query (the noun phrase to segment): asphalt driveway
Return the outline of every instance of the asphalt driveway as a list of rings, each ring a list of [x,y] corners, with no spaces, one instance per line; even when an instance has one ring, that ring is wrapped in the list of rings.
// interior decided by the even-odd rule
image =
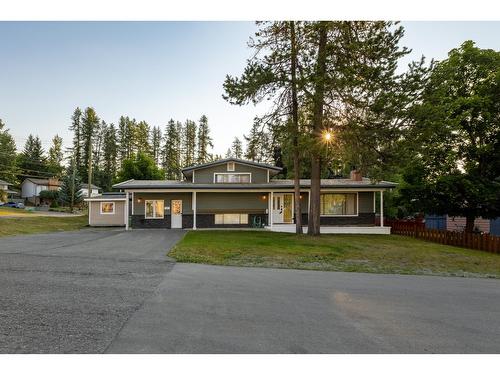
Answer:
[[[101,353],[106,349],[127,320],[153,292],[173,265],[164,254],[183,235],[182,231],[143,230],[126,232],[120,229],[91,229],[74,232],[65,232],[0,238],[0,353]]]
[[[175,263],[165,256],[168,249],[183,236],[184,231],[148,230],[91,230],[0,238],[0,353],[326,353],[500,353],[500,280],[389,275],[228,267]]]

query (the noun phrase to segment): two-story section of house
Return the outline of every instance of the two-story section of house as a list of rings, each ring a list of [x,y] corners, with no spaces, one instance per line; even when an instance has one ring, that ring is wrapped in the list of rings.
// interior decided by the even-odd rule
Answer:
[[[266,164],[232,158],[227,158],[182,169],[184,180],[131,180],[119,183],[112,187],[125,193],[125,213],[123,225],[129,228],[176,228],[180,229],[265,227],[272,230],[292,231],[295,220],[293,192],[293,180],[275,178],[282,168]],[[382,204],[382,191],[395,187],[395,183],[385,182],[373,182],[353,172],[348,179],[321,179],[321,226],[325,228],[338,228],[329,232],[356,233],[387,233],[389,229],[382,226],[375,227],[376,193],[380,194]],[[112,215],[114,205],[113,201],[103,201],[104,195],[87,199],[94,217]],[[300,197],[303,224],[307,224],[308,218],[310,187],[310,180],[305,179],[300,181],[301,191]],[[99,225],[103,225],[106,221],[99,217]],[[88,224],[93,225],[92,218]]]

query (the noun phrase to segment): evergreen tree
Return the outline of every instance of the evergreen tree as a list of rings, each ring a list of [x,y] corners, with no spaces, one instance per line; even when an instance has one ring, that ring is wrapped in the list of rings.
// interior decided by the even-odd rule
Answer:
[[[69,128],[73,133],[73,138],[72,147],[71,151],[74,158],[77,170],[82,170],[82,164],[83,166],[82,157],[82,140],[81,123],[82,111],[78,106],[74,111],[71,119],[72,122]]]
[[[183,150],[184,152],[183,163],[183,167],[190,166],[194,164],[196,160],[195,156],[196,148],[196,123],[191,120],[186,120],[184,128]]]
[[[246,150],[243,156],[248,160],[266,163],[270,162],[272,159],[273,148],[271,135],[263,129],[259,121],[255,120],[253,125],[248,136],[244,134],[244,138],[247,144]]]
[[[197,163],[201,164],[207,162],[211,159],[209,152],[208,153],[209,148],[213,148],[212,138],[210,136],[210,130],[208,124],[208,119],[204,114],[199,121],[198,133],[197,154]]]
[[[119,148],[118,153],[119,163],[121,167],[123,160],[127,159],[131,157],[133,153],[134,131],[134,121],[131,121],[127,115],[127,117],[121,116],[119,120],[118,129],[118,140]]]
[[[5,125],[0,118],[0,179],[4,180],[11,183],[15,183],[17,179],[16,178],[17,173],[16,156],[16,145],[13,137],[9,134],[8,129],[5,129]]]
[[[232,152],[231,148],[228,148],[226,152],[225,156],[226,160],[228,158],[233,158],[234,156]]]
[[[134,130],[134,152],[139,153],[144,153],[148,155],[153,156],[152,148],[149,141],[150,139],[150,127],[145,121],[141,121],[135,125]],[[135,120],[134,121],[135,124]]]
[[[83,176],[81,177],[85,183],[88,183],[89,173],[89,166],[92,160],[92,148],[95,137],[100,121],[94,109],[90,107],[85,109],[81,122],[82,148],[82,164],[79,174]]]
[[[181,169],[181,159],[179,126],[172,118],[167,124],[164,134],[164,145],[162,151],[162,167],[164,171],[165,178],[169,180],[176,180],[180,179]]]
[[[101,176],[98,185],[99,186],[106,191],[111,190],[112,186],[113,179],[115,178],[117,171],[117,164],[118,150],[116,132],[115,126],[111,124],[105,128],[103,135],[103,146],[102,157]]]
[[[231,153],[234,158],[241,159],[243,156],[243,148],[242,143],[238,137],[235,137],[231,146]]]
[[[278,21],[274,22],[258,22],[259,30],[249,44],[256,52],[253,58],[249,61],[241,78],[227,77],[224,83],[225,94],[224,98],[234,104],[241,105],[250,102],[257,103],[265,99],[274,101],[270,112],[265,116],[268,122],[281,122],[285,118],[290,125],[287,134],[289,135],[294,167],[294,199],[296,230],[297,235],[302,233],[301,216],[300,185],[300,156],[299,137],[301,130],[299,124],[299,103],[303,96],[303,80],[299,74],[299,62],[302,58],[303,63],[310,60],[309,56],[304,56],[301,46],[305,45],[303,23],[291,21]],[[257,144],[251,142],[249,154],[253,159],[257,157]]]
[[[63,206],[69,206],[72,211],[74,206],[80,204],[83,200],[83,196],[80,191],[80,186],[82,183],[81,179],[76,168],[75,162],[71,161],[64,174],[62,178],[62,182],[60,190],[59,189],[58,199]]]
[[[40,138],[37,136],[35,137],[31,134],[30,134],[25,144],[23,151],[19,156],[18,164],[20,169],[21,169],[23,180],[28,176],[49,176],[49,173],[46,159]]]
[[[59,135],[55,135],[52,140],[52,145],[48,152],[48,170],[56,176],[60,177],[64,169],[63,165],[62,167],[63,155],[62,146],[63,140]]]
[[[161,150],[161,146],[162,134],[160,127],[156,126],[152,128],[151,135],[151,142],[152,156],[155,161],[156,165],[160,165]]]

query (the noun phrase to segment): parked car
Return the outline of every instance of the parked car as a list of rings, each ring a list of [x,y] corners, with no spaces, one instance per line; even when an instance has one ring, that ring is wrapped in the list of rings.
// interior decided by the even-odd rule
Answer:
[[[3,205],[6,207],[11,207],[15,208],[24,209],[25,207],[23,203],[19,202],[9,202]]]

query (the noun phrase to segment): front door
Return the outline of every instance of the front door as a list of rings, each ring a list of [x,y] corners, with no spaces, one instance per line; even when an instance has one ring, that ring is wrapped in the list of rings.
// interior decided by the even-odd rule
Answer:
[[[182,200],[171,200],[171,228],[182,228]]]
[[[273,195],[273,223],[293,223],[293,194],[287,193],[279,193]]]

